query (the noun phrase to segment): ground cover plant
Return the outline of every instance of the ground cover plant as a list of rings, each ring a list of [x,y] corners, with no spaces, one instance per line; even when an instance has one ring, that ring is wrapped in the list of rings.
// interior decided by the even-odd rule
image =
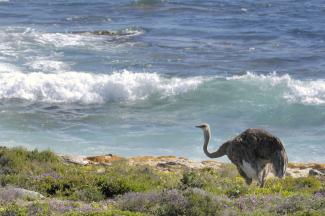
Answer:
[[[325,178],[321,176],[313,176],[300,178],[268,179],[264,188],[260,188],[255,185],[247,186],[237,172],[234,166],[230,164],[224,164],[218,169],[209,168],[197,169],[190,169],[186,167],[173,171],[162,171],[153,167],[142,165],[132,166],[126,161],[117,161],[108,166],[100,165],[93,165],[85,166],[64,162],[62,158],[50,151],[27,150],[22,148],[10,148],[0,147],[0,183],[2,188],[22,188],[42,194],[45,198],[20,197],[0,195],[0,215],[171,215],[291,215],[325,215]]]

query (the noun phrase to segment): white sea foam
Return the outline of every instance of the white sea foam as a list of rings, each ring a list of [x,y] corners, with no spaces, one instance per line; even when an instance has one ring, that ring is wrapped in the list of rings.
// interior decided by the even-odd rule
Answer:
[[[280,87],[284,87],[283,98],[290,102],[295,103],[312,104],[317,105],[321,105],[325,104],[325,80],[320,79],[318,80],[297,80],[293,78],[287,74],[283,75],[277,75],[275,72],[267,75],[259,75],[249,72],[245,73],[247,74],[242,75],[229,77],[228,80],[242,80],[252,82],[256,81],[257,82],[261,82],[261,88],[265,88],[266,85],[268,85],[275,88]]]
[[[103,35],[96,35],[89,33],[78,34],[72,33],[44,33],[34,32],[33,39],[39,43],[45,45],[52,45],[58,48],[67,47],[91,47],[95,48],[97,47],[96,43],[99,43],[105,41],[107,42],[107,36]],[[139,28],[126,28],[116,32],[116,35],[114,35],[114,38],[126,38],[140,35],[144,33],[144,30]]]
[[[9,63],[0,63],[0,73],[4,72],[17,71],[20,69],[14,65],[13,65]]]
[[[32,71],[37,71],[58,72],[65,71],[69,69],[69,66],[63,62],[55,60],[51,60],[43,58],[39,58],[26,64]]]
[[[46,45],[50,44],[55,46],[56,47],[61,48],[59,47],[76,46],[84,46],[88,44],[89,43],[96,41],[96,38],[86,35],[77,34],[49,33],[37,33],[37,35],[35,35],[35,40],[40,43]]]
[[[23,50],[23,54],[29,52],[34,52],[45,47],[48,51],[49,46],[53,46],[57,48],[68,47],[87,47],[87,48],[96,46],[96,42],[103,40],[99,37],[94,37],[93,35],[81,34],[63,33],[41,32],[31,28],[21,28],[9,27],[7,28],[0,28],[0,39],[2,42],[0,46],[1,50],[2,50],[1,54],[11,55],[17,55],[17,51],[20,54]]]
[[[0,28],[0,59],[4,61],[14,61],[18,59],[29,63],[23,63],[33,70],[40,71],[42,67],[46,72],[54,70],[59,67],[62,67],[59,62],[52,62],[54,61],[59,61],[52,55],[58,55],[59,51],[56,49],[67,48],[85,49],[89,50],[104,51],[110,50],[119,52],[120,48],[132,46],[138,42],[124,40],[124,39],[135,36],[143,34],[144,30],[140,28],[127,28],[117,31],[115,35],[110,37],[103,35],[96,35],[89,33],[65,33],[45,32],[41,32],[32,28],[10,27],[3,28]],[[30,62],[38,59],[29,59],[32,57],[38,58],[43,57],[48,58],[51,62],[48,62],[50,67],[47,71],[44,63],[40,62],[35,62],[33,66]],[[123,43],[116,43],[113,41],[123,38]],[[65,68],[66,71],[69,68]]]
[[[11,99],[15,98],[36,101],[55,103],[101,103],[115,101],[126,101],[141,100],[157,94],[158,96],[163,97],[180,94],[194,89],[206,79],[200,77],[184,78],[166,78],[154,73],[135,73],[127,71],[113,73],[112,75],[100,74],[92,74],[80,72],[65,72],[54,74],[37,73],[7,72],[0,73],[0,99]]]
[[[77,23],[84,22],[112,22],[112,19],[106,17],[96,16],[71,16],[73,17],[69,17],[65,18],[66,21],[79,22]]]
[[[120,30],[116,33],[119,33],[117,34],[119,37],[123,37],[136,36],[144,34],[146,32],[143,29],[139,28],[127,28]]]

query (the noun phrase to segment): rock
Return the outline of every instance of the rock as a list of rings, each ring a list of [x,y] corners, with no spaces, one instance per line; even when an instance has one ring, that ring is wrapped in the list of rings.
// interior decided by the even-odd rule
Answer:
[[[320,175],[324,175],[325,168],[325,164],[309,163],[289,163],[288,166],[286,176],[290,176],[294,178],[306,177],[311,176]]]
[[[62,157],[65,162],[77,164],[82,165],[88,165],[90,162],[87,160],[86,160],[84,156],[79,156],[65,155],[60,156]]]
[[[118,156],[110,154],[106,154],[108,155],[104,155],[96,156],[86,157],[85,160],[87,160],[91,163],[97,164],[110,165],[111,165],[112,162],[117,161],[121,161],[125,160],[125,158]]]
[[[173,166],[178,165],[178,163],[171,161],[163,163],[158,163],[157,166],[161,165],[162,166]]]
[[[106,169],[105,171],[105,168],[100,168],[95,171],[99,174],[105,173]]]
[[[93,31],[92,34],[97,35],[104,35],[113,36],[117,35],[117,32],[110,31],[104,30],[100,31]]]
[[[74,31],[70,33],[75,34],[87,34],[100,35],[113,36],[117,35],[117,33],[112,31],[104,30],[100,30],[98,31]]]
[[[215,160],[200,161],[200,162],[190,160],[184,157],[168,156],[141,156],[126,158],[110,154],[105,155],[93,156],[86,157],[80,156],[68,156],[66,155],[60,156],[67,162],[83,165],[89,165],[93,164],[98,165],[105,165],[109,166],[112,162],[117,161],[127,161],[128,165],[135,166],[144,165],[153,167],[161,171],[179,171],[185,169],[183,168],[196,169],[209,168],[222,171],[222,166],[223,162]],[[286,176],[290,176],[294,178],[306,177],[316,175],[318,176],[325,175],[325,164],[307,163],[290,163],[287,169]],[[98,169],[98,174],[106,171],[102,169]]]
[[[179,170],[185,168],[195,169],[199,169],[207,167],[214,169],[219,169],[222,163],[218,161],[201,161],[203,162],[192,161],[188,159],[183,157],[167,156],[161,156],[157,157],[151,156],[139,156],[137,157],[132,157],[128,159],[129,166],[130,165],[146,165],[158,168],[159,170],[166,171]]]
[[[116,161],[120,161],[125,160],[125,158],[110,154],[106,154],[108,155],[92,156],[87,157],[81,156],[65,155],[61,155],[61,156],[65,162],[77,164],[82,165],[88,165],[92,164],[97,165],[111,165],[112,162]]]
[[[315,163],[289,163],[288,166],[289,168],[293,168],[302,169],[311,168],[319,170],[321,170],[325,171],[325,164]]]
[[[310,169],[309,172],[309,176],[321,176],[325,174],[320,171],[315,169]]]
[[[287,168],[286,176],[289,176],[295,178],[305,177],[309,176],[309,174],[310,168],[298,169],[300,168]]]
[[[168,161],[166,162],[158,162],[156,166],[156,168],[157,168],[163,171],[171,171],[176,169],[180,169],[184,167],[184,165],[178,163],[173,161]]]
[[[0,188],[0,201],[9,202],[20,200],[38,200],[46,198],[41,194],[37,192],[21,188],[19,188],[11,186],[8,186]]]
[[[208,161],[203,161],[200,163],[204,166],[202,167],[206,167],[210,168],[219,169],[223,163],[223,162],[212,160],[206,160]]]
[[[119,30],[121,31],[116,31],[102,30],[98,30],[96,31],[74,31],[70,33],[74,34],[89,35],[104,36],[108,36],[112,37],[117,36],[128,36],[133,34],[127,31]]]

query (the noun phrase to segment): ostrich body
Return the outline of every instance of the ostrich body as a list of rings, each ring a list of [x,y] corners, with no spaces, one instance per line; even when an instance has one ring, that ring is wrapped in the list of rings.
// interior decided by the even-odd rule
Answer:
[[[288,162],[286,153],[283,145],[279,138],[262,129],[255,129],[249,128],[231,140],[227,141],[221,145],[217,151],[210,153],[207,149],[211,136],[210,128],[208,124],[203,124],[195,127],[202,128],[204,135],[204,141],[203,150],[206,155],[211,158],[216,158],[227,155],[231,162],[236,165],[238,172],[245,180],[247,184],[251,184],[253,179],[257,180],[262,188],[265,182],[265,179],[269,172],[273,172],[277,177],[282,178],[285,174]]]

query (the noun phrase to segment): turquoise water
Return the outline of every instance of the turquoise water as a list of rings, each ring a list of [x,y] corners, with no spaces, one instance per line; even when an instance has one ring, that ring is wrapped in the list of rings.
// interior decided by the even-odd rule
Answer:
[[[198,160],[207,159],[202,150],[203,139],[202,132],[195,128],[196,124],[207,122],[211,125],[213,136],[211,150],[249,127],[262,127],[277,135],[284,142],[290,161],[310,161],[325,162],[325,75],[324,71],[325,31],[325,4],[321,1],[184,1],[151,0],[141,1],[58,1],[10,1],[0,1],[0,144],[7,146],[24,146],[28,148],[50,149],[62,153],[89,155],[114,153],[125,156],[142,155],[176,155]],[[97,35],[96,31],[111,31],[110,35]]]

